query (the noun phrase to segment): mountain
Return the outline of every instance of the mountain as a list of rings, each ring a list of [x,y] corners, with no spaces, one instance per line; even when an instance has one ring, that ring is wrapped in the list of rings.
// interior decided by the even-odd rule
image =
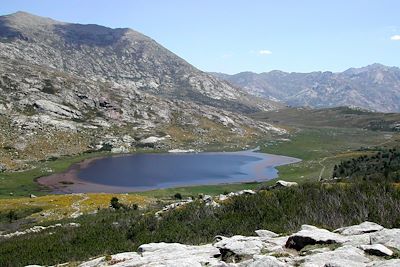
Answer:
[[[51,156],[56,157],[94,149],[111,149],[116,152],[126,152],[149,146],[164,149],[188,147],[202,149],[218,144],[229,144],[235,147],[240,147],[258,135],[268,136],[285,132],[268,124],[256,122],[242,114],[279,108],[280,104],[252,96],[194,67],[148,37],[131,29],[113,29],[97,25],[84,25],[61,22],[23,12],[0,16],[0,169],[15,169],[28,167],[31,162]]]
[[[131,29],[113,29],[96,25],[86,25],[66,23],[36,16],[21,11],[11,15],[0,17],[0,30],[1,50],[0,55],[6,57],[49,67],[72,74],[102,81],[113,81],[150,93],[176,99],[190,100],[198,103],[247,112],[251,112],[256,109],[270,109],[274,107],[272,102],[270,107],[266,102],[257,101],[251,97],[206,73],[200,71],[160,45],[150,38]]]
[[[254,95],[280,101],[293,106],[328,107],[349,106],[353,106],[376,111],[385,112],[400,112],[400,69],[396,67],[389,67],[379,64],[373,64],[362,68],[352,68],[340,73],[326,72],[298,73],[288,73],[280,71],[273,71],[259,74],[250,72],[244,72],[232,75],[217,73],[213,73],[213,75],[234,85],[242,88],[246,91]]]

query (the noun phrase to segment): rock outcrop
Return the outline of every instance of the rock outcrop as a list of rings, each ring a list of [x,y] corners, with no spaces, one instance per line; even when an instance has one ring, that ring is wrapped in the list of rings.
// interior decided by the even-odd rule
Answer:
[[[129,266],[218,266],[243,267],[247,266],[254,267],[266,266],[281,267],[297,266],[312,267],[328,266],[343,267],[376,267],[381,266],[392,267],[399,266],[400,259],[392,258],[394,246],[400,239],[400,229],[385,229],[369,222],[358,225],[339,229],[334,232],[308,225],[304,225],[300,231],[289,236],[282,236],[266,230],[258,230],[256,236],[235,236],[229,237],[217,236],[214,243],[197,246],[172,243],[153,243],[140,246],[137,252],[129,252],[98,258],[82,263],[79,267],[112,266],[124,267]],[[372,227],[377,231],[351,235],[348,231],[345,235],[339,233],[346,229],[365,229]],[[359,246],[349,245],[349,241],[361,235],[369,235],[369,239]],[[297,242],[300,240],[302,245],[293,247],[291,241]]]
[[[344,238],[338,234],[334,233],[324,229],[320,229],[314,226],[308,225],[303,225],[302,230],[290,236],[287,241],[286,247],[298,250],[304,249],[303,248],[308,245],[314,245],[318,244],[319,245],[340,244],[345,242]]]
[[[381,230],[384,228],[380,225],[372,222],[363,222],[362,224],[346,227],[344,227],[336,230],[333,232],[339,233],[343,235],[360,235],[360,234],[376,232]]]

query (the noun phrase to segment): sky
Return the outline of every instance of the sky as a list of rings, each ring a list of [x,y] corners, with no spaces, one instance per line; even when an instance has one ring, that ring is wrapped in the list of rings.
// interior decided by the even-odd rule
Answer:
[[[297,72],[326,71],[342,71],[351,67],[360,67],[375,63],[379,63],[391,66],[400,66],[400,0],[274,0],[133,0],[1,0],[0,15],[23,11],[68,22],[88,24],[97,24],[115,28],[132,28],[152,38],[165,47],[203,71],[212,71],[232,74],[244,71],[263,72],[274,70]]]

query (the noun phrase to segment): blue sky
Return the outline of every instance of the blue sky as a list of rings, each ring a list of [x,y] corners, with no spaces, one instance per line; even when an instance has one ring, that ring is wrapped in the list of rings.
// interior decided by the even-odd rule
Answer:
[[[342,71],[350,67],[359,67],[374,63],[380,63],[391,66],[400,66],[400,0],[338,0],[334,1],[296,0],[257,1],[253,0],[142,0],[108,0],[1,0],[0,15],[21,11],[24,11],[69,22],[99,24],[111,27],[129,27],[148,35],[167,48],[202,70],[235,73],[243,71],[263,72],[277,69],[287,71],[306,72],[319,70]]]

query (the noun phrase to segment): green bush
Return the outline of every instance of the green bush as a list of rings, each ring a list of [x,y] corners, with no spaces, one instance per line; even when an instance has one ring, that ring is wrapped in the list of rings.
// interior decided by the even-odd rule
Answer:
[[[256,229],[266,229],[281,233],[286,233],[298,230],[302,224],[310,224],[330,229],[334,229],[348,225],[357,224],[367,220],[376,222],[387,227],[398,227],[400,223],[400,214],[396,211],[400,209],[400,192],[389,184],[383,184],[365,183],[340,185],[336,184],[321,184],[307,184],[297,187],[280,189],[269,191],[263,191],[255,195],[235,197],[217,209],[196,202],[176,211],[165,214],[162,220],[158,220],[152,215],[145,216],[131,226],[128,236],[137,246],[143,243],[152,242],[179,242],[193,244],[211,242],[215,235],[253,235]]]
[[[174,199],[181,200],[183,198],[181,194],[180,193],[176,193],[174,196]]]
[[[118,210],[124,206],[120,203],[118,198],[117,197],[113,197],[110,201],[110,206],[116,210]]]
[[[396,148],[391,148],[393,149],[383,150],[372,155],[365,155],[355,158],[349,160],[343,161],[338,165],[334,165],[333,177],[344,178],[348,177],[354,180],[360,180],[378,182],[386,181],[387,182],[400,182],[400,149]]]

